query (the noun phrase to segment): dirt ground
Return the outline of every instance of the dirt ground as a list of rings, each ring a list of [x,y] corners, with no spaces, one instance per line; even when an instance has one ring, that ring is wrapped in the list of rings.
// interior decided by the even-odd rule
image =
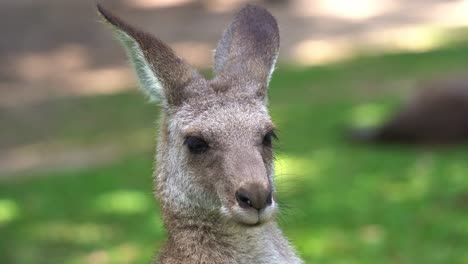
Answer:
[[[8,106],[43,100],[64,95],[106,93],[135,86],[134,76],[126,64],[125,55],[105,26],[99,23],[95,8],[95,1],[57,0],[2,0],[0,4],[0,30],[3,34],[0,44],[0,105]],[[368,0],[347,1],[343,0],[265,0],[255,2],[265,6],[277,17],[281,28],[282,44],[281,60],[309,64],[313,64],[344,56],[351,46],[388,43],[402,46],[409,35],[422,35],[417,29],[428,25],[443,26],[464,25],[467,21],[468,1],[440,0],[417,0],[413,1],[393,0],[372,1]],[[200,68],[210,66],[212,52],[218,39],[238,8],[249,1],[235,0],[205,0],[201,1],[185,0],[108,0],[100,2],[114,12],[171,44],[180,55]]]

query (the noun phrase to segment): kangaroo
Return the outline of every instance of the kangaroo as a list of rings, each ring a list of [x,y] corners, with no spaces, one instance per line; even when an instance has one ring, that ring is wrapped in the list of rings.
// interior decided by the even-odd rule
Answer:
[[[354,130],[352,136],[355,140],[363,142],[388,143],[423,144],[444,144],[466,142],[468,141],[468,79],[456,79],[450,80],[434,81],[425,85],[422,90],[410,102],[397,112],[394,116],[381,126],[376,128]]]
[[[268,11],[258,6],[248,5],[237,14],[219,42],[214,55],[214,70],[216,77],[207,81],[195,70],[176,56],[170,48],[157,38],[130,25],[98,5],[98,9],[103,18],[110,24],[126,50],[135,69],[142,88],[152,100],[158,101],[162,108],[159,137],[156,157],[155,192],[160,203],[163,221],[168,233],[168,240],[155,261],[162,264],[191,263],[254,263],[258,264],[279,263],[302,263],[274,220],[278,208],[275,197],[272,141],[276,138],[274,131],[275,127],[269,115],[267,107],[267,89],[279,51],[279,32],[276,20]]]

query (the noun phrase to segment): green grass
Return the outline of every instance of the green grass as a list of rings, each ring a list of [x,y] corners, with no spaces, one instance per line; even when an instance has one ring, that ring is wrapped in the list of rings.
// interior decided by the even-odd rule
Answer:
[[[343,132],[349,124],[369,116],[378,121],[392,110],[416,82],[468,71],[468,45],[460,44],[421,54],[393,54],[359,58],[345,63],[302,69],[280,66],[272,81],[270,96],[271,113],[279,128],[280,143],[278,147],[277,180],[282,211],[279,223],[307,263],[468,263],[468,151],[466,146],[438,148],[411,148],[403,146],[371,146],[353,145],[346,142]],[[74,99],[49,104],[47,113],[53,113],[50,123],[57,129],[43,137],[29,136],[29,141],[55,138],[75,144],[96,144],[103,141],[121,144],[131,150],[134,140],[145,147],[111,164],[99,167],[20,176],[0,182],[0,263],[148,263],[164,240],[165,234],[159,216],[158,206],[152,197],[153,138],[157,111],[134,92],[116,95]]]

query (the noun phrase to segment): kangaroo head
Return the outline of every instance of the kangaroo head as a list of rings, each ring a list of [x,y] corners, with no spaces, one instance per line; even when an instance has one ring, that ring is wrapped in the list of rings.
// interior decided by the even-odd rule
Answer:
[[[279,49],[279,34],[277,24],[273,16],[264,9],[256,6],[248,5],[238,13],[220,41],[215,53],[215,78],[207,81],[196,71],[176,56],[170,48],[158,39],[133,27],[99,6],[100,13],[111,24],[126,50],[136,70],[141,86],[151,99],[159,101],[163,109],[157,158],[157,192],[165,215],[216,215],[242,225],[255,225],[271,220],[277,207],[274,198],[273,169],[273,152],[271,142],[275,137],[273,124],[268,113],[266,104],[268,83],[275,64]]]

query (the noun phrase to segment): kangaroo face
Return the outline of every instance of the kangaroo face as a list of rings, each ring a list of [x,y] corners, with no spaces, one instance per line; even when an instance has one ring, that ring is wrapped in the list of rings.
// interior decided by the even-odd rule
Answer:
[[[274,128],[264,104],[256,100],[245,98],[214,97],[213,99],[202,102],[198,101],[194,104],[186,104],[177,111],[169,124],[169,133],[176,144],[172,147],[180,149],[177,163],[186,165],[186,177],[190,177],[191,185],[199,185],[198,189],[211,194],[209,203],[216,206],[223,215],[239,223],[247,225],[254,225],[270,220],[275,210],[275,205],[273,195],[273,178],[272,160],[273,156],[272,143],[274,139]]]
[[[192,68],[176,56],[170,48],[158,39],[133,27],[100,7],[100,11],[105,20],[111,24],[126,50],[135,68],[143,90],[153,99],[159,101],[163,108],[157,163],[157,190],[164,212],[178,215],[191,213],[199,215],[215,213],[242,225],[254,225],[263,223],[271,219],[275,211],[271,141],[275,138],[273,127],[266,107],[268,83],[278,55],[279,45],[279,34],[276,20],[265,9],[254,6],[247,6],[238,13],[220,41],[216,50],[214,68],[216,76],[213,80],[206,80]]]

